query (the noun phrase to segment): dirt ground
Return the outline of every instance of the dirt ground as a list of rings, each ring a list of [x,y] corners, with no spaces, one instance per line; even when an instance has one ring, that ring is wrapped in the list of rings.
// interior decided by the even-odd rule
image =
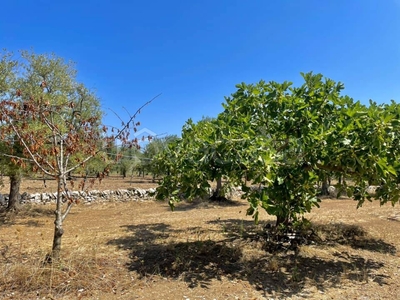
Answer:
[[[218,203],[203,201],[179,204],[173,213],[166,202],[147,201],[115,202],[75,206],[66,220],[63,241],[62,263],[58,264],[45,264],[45,258],[51,247],[53,231],[53,208],[48,205],[27,205],[16,216],[0,219],[0,299],[197,299],[369,299],[398,299],[400,294],[400,223],[397,218],[400,214],[400,207],[381,206],[377,203],[367,203],[360,209],[356,210],[356,202],[348,199],[324,199],[321,206],[305,217],[312,221],[314,230],[319,238],[318,242],[302,246],[297,250],[270,252],[265,247],[265,239],[261,238],[264,226],[274,219],[262,213],[260,225],[255,225],[250,217],[245,215],[247,205],[245,200],[236,199],[232,202]],[[153,186],[150,180],[112,178],[93,189],[106,189]],[[24,181],[21,191],[34,192],[43,190],[39,181],[32,182]]]

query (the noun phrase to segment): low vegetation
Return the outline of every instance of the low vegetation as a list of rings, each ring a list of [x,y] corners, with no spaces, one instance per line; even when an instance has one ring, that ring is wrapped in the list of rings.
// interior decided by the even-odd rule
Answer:
[[[400,285],[398,281],[400,261],[398,233],[400,229],[400,223],[395,217],[400,215],[400,211],[388,205],[380,207],[378,202],[366,203],[362,208],[356,209],[351,199],[323,199],[321,206],[305,216],[312,221],[312,229],[317,237],[296,249],[286,248],[287,244],[275,250],[268,248],[268,224],[274,224],[274,219],[263,212],[258,225],[246,214],[247,202],[239,199],[226,202],[205,201],[183,202],[178,204],[172,213],[167,203],[152,201],[120,203],[116,202],[77,206],[64,225],[72,233],[65,237],[62,258],[59,264],[46,264],[46,256],[52,236],[53,208],[49,206],[25,205],[18,214],[0,221],[0,298],[7,299],[240,299],[395,299],[400,292]],[[107,179],[95,188],[111,189],[118,183],[123,187],[133,186],[147,188],[152,185],[150,177],[132,179]],[[40,182],[36,181],[38,190],[43,189]],[[32,182],[26,181],[27,186],[33,186]]]

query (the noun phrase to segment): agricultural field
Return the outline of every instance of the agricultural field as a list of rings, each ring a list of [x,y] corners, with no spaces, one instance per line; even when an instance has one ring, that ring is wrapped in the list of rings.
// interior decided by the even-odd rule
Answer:
[[[265,226],[274,222],[272,217],[261,212],[259,225],[255,225],[251,217],[245,215],[248,205],[245,200],[235,198],[231,201],[223,202],[196,201],[178,204],[175,211],[171,212],[167,202],[148,200],[140,201],[81,204],[74,207],[65,222],[61,259],[60,263],[46,264],[46,256],[51,250],[51,243],[54,232],[54,207],[49,205],[24,205],[21,211],[15,215],[0,215],[0,299],[216,299],[396,299],[400,293],[400,207],[387,205],[380,207],[378,202],[367,202],[360,208],[356,210],[356,202],[349,199],[324,199],[320,206],[305,216],[312,222],[312,230],[317,238],[295,249],[291,248],[271,251],[267,247]],[[156,187],[149,178],[119,178],[113,177],[94,184],[93,189],[142,188]],[[21,191],[30,193],[52,191],[54,182],[47,180],[45,188],[42,181],[23,180]],[[6,193],[8,187],[4,186],[0,192]]]

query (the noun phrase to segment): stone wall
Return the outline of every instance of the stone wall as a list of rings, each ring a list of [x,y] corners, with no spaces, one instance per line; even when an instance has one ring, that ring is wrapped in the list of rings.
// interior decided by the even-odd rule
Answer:
[[[154,199],[155,192],[155,188],[145,189],[135,188],[130,189],[119,189],[114,191],[110,190],[94,190],[86,192],[82,191],[71,191],[70,194],[71,197],[83,203],[89,204],[93,202],[120,201],[142,201],[152,199]],[[56,197],[56,193],[40,193],[28,194],[26,192],[20,195],[20,199],[21,203],[31,203],[40,204],[55,203]],[[8,194],[0,195],[0,205],[6,206],[8,202]],[[63,199],[67,199],[65,193],[63,193]]]
[[[73,198],[78,200],[82,203],[89,204],[93,202],[120,201],[142,201],[152,199],[154,199],[156,188],[145,189],[135,188],[129,188],[131,189],[106,190],[102,191],[98,190],[94,190],[86,192],[82,191],[71,191],[70,194]],[[54,203],[56,199],[56,193],[36,193],[32,194],[24,193],[21,196],[21,203],[32,203],[41,204]],[[240,186],[231,190],[229,194],[230,198],[235,197],[240,197],[242,193]],[[0,206],[6,206],[8,202],[8,194],[0,194]],[[330,197],[337,197],[338,190],[333,186],[329,186],[328,191]],[[373,197],[378,186],[371,186],[365,191]],[[212,194],[211,188],[208,194]],[[63,198],[66,198],[64,193]]]

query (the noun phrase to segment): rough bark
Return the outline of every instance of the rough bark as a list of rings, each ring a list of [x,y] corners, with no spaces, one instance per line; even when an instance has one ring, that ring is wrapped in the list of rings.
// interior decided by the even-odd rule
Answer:
[[[58,261],[60,257],[61,250],[61,246],[62,236],[64,232],[64,231],[62,227],[62,222],[57,222],[57,219],[55,222],[55,228],[53,240],[52,254],[52,258],[54,261]],[[58,219],[58,217],[55,218]]]
[[[322,183],[321,191],[321,195],[324,196],[330,195],[329,194],[329,190],[328,192],[329,185],[328,180],[329,179],[325,178]]]
[[[213,193],[213,194],[210,198],[210,200],[222,201],[227,199],[222,195],[221,196],[222,184],[222,177],[218,178],[217,177],[216,188]]]
[[[279,225],[284,225],[285,227],[289,225],[290,221],[290,219],[289,215],[277,215],[276,226],[277,227],[281,226]]]
[[[21,174],[20,173],[17,173],[10,175],[10,186],[9,199],[7,209],[9,211],[15,211],[19,210],[20,206],[19,195],[20,185],[22,178]]]
[[[57,197],[56,201],[55,220],[54,222],[55,226],[53,241],[52,252],[52,257],[53,261],[57,261],[60,257],[61,247],[62,236],[64,232],[63,228],[62,207],[62,198],[61,179],[59,179],[58,182]]]
[[[222,179],[220,176],[217,180],[216,191],[217,194],[219,195],[222,188]]]

